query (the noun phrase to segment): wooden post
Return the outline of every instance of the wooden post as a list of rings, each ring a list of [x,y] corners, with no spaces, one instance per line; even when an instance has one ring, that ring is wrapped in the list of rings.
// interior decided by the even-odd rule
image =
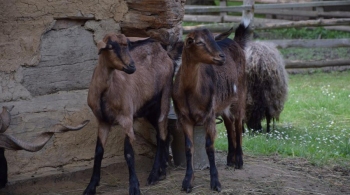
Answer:
[[[243,10],[242,13],[242,19],[244,19],[245,18],[250,20],[250,26],[252,30],[253,31],[255,27],[254,26],[254,6],[255,0],[243,0],[243,5],[247,5],[252,6],[252,9],[250,10]]]
[[[225,22],[224,21],[225,16],[226,18],[227,12],[220,12],[220,13],[221,22]],[[220,6],[227,6],[226,0],[220,0]]]
[[[322,19],[325,17],[319,15],[322,14],[324,11],[323,6],[321,7],[316,7],[316,10],[318,15],[317,19]],[[323,1],[321,0],[313,0],[316,1]]]

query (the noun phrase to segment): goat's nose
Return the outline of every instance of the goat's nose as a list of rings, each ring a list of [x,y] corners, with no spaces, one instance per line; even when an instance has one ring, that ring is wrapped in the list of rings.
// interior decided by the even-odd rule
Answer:
[[[226,56],[222,53],[221,53],[218,55],[222,58],[224,58]]]

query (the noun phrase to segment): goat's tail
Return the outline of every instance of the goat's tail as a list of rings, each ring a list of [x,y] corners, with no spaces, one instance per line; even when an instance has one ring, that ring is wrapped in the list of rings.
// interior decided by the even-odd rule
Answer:
[[[234,41],[235,41],[244,49],[246,44],[248,41],[250,37],[251,32],[250,25],[250,20],[248,19],[243,19],[242,21],[236,29],[235,34]]]

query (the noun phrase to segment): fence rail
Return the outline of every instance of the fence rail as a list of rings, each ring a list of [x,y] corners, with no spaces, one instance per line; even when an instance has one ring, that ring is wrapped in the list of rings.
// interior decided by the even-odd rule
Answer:
[[[291,21],[275,23],[254,23],[255,29],[273,29],[284,28],[303,27],[307,27],[328,26],[349,25],[350,23],[350,18],[348,19],[323,19],[313,20],[295,21]],[[228,23],[218,23],[214,24],[210,24],[193,26],[184,26],[183,29],[183,33],[185,34],[189,32],[198,28],[206,28],[214,32],[222,32],[227,30],[233,26],[232,24]]]
[[[350,1],[320,1],[318,2],[296,3],[273,4],[257,4],[253,5],[231,6],[192,6],[194,5],[185,6],[185,12],[186,14],[193,13],[199,13],[218,12],[240,12],[244,10],[254,10],[271,9],[275,9],[296,8],[314,7],[327,6],[343,6],[350,5]]]
[[[331,26],[350,25],[350,12],[344,12],[334,11],[325,13],[321,7],[326,6],[350,6],[350,1],[326,1],[295,3],[265,4],[259,4],[236,6],[221,6],[226,4],[226,1],[221,1],[219,6],[185,6],[185,12],[184,21],[211,22],[215,24],[211,24],[194,26],[183,26],[183,33],[185,34],[197,28],[206,28],[214,32],[223,32],[234,26],[232,22],[237,23],[241,21],[241,17],[227,15],[228,12],[246,13],[266,14],[300,16],[315,18],[324,17],[333,17],[333,19],[302,20],[300,21],[276,20],[256,18],[253,25],[255,29],[271,29],[282,28],[327,26],[329,29]],[[350,47],[350,39],[318,39],[316,40],[271,40],[268,42],[273,42],[279,48],[299,47],[304,48],[311,48],[324,47],[329,48],[346,47]],[[286,69],[292,69],[317,68],[345,66],[350,66],[350,60],[346,59],[336,59],[338,60],[315,61],[286,60]],[[309,7],[317,7],[316,11],[296,10],[292,10],[289,8],[306,8]],[[221,13],[217,15],[189,15],[194,13]],[[244,4],[254,2],[255,1],[244,0]],[[230,22],[232,23],[220,23],[222,22]],[[243,17],[246,17],[243,13]]]

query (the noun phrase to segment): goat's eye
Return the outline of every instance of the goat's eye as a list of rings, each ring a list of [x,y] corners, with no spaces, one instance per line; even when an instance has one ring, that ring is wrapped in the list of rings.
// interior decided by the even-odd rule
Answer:
[[[204,45],[204,43],[200,41],[195,43],[197,44],[195,45]]]
[[[189,45],[193,43],[195,41],[191,38],[188,38],[187,43],[187,45]]]

